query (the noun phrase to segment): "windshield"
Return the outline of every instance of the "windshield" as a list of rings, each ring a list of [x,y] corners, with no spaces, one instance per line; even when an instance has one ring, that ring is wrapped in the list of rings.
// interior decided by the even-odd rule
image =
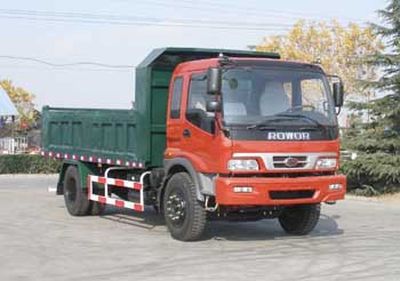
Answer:
[[[327,80],[323,74],[319,72],[288,69],[280,67],[272,68],[243,68],[228,69],[223,73],[222,90],[223,116],[225,125],[250,125],[261,124],[268,125],[285,122],[295,125],[303,126],[308,123],[311,126],[329,126],[336,125],[336,116]]]

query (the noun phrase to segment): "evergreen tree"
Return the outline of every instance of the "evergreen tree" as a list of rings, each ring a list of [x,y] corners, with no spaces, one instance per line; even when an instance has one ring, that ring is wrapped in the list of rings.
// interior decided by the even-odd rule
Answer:
[[[353,103],[349,105],[358,112],[367,112],[371,118],[368,123],[349,131],[344,137],[344,148],[356,150],[359,156],[356,160],[343,163],[342,169],[348,176],[349,189],[354,189],[365,194],[374,194],[385,192],[400,191],[400,0],[391,0],[386,9],[377,11],[385,24],[383,25],[371,24],[377,34],[383,38],[386,45],[385,51],[365,58],[364,63],[378,67],[382,70],[382,75],[379,80],[366,82],[365,85],[385,95],[367,104]]]

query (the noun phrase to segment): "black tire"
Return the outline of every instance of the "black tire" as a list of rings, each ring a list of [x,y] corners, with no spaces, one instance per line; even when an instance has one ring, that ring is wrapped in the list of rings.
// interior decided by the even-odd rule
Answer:
[[[106,205],[99,202],[91,201],[93,202],[90,202],[89,214],[93,216],[99,216],[103,214],[105,209]]]
[[[184,172],[180,172],[173,175],[168,181],[163,198],[163,212],[167,226],[173,238],[182,241],[191,241],[198,240],[202,235],[204,231],[206,223],[206,212],[201,203],[197,200],[196,193],[196,188],[190,176]]]
[[[67,209],[69,213],[73,216],[83,216],[89,214],[90,201],[88,200],[86,192],[82,188],[80,180],[79,173],[77,167],[73,166],[69,166],[66,171],[64,179],[64,198]]]
[[[279,217],[280,224],[286,233],[294,235],[305,235],[311,232],[315,227],[318,222],[320,214],[320,204],[312,204],[308,205],[300,205],[288,207],[284,209]]]

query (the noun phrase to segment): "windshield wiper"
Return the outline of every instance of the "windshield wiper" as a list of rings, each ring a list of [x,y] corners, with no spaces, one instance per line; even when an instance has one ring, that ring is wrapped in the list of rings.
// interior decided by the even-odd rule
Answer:
[[[305,115],[299,114],[288,114],[280,113],[282,114],[277,114],[258,123],[247,126],[246,129],[253,130],[251,129],[268,130],[276,130],[276,128],[270,126],[270,122],[279,122],[291,120],[301,119],[309,121],[318,127],[325,129],[325,125],[324,125],[318,121]]]
[[[314,119],[308,116],[300,114],[286,114],[282,113],[280,114],[276,114],[276,116],[289,117],[289,118],[291,117],[295,119],[298,118],[304,119],[310,121],[319,127],[324,128],[325,128],[325,125]]]
[[[269,126],[268,126],[270,122],[280,122],[285,121],[292,120],[294,119],[290,116],[280,116],[279,114],[279,117],[271,116],[273,117],[267,118],[258,123],[247,126],[246,129],[250,129],[248,130],[254,129],[258,129],[265,130],[272,129],[276,130],[276,128]]]

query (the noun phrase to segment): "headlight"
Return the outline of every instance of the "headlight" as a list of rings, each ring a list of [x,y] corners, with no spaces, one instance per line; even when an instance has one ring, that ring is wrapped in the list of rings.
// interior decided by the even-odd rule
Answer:
[[[317,160],[315,169],[335,169],[337,165],[337,159],[335,158],[321,158]]]
[[[259,167],[257,161],[253,159],[232,159],[228,161],[228,169],[231,171],[255,171],[259,170]]]

